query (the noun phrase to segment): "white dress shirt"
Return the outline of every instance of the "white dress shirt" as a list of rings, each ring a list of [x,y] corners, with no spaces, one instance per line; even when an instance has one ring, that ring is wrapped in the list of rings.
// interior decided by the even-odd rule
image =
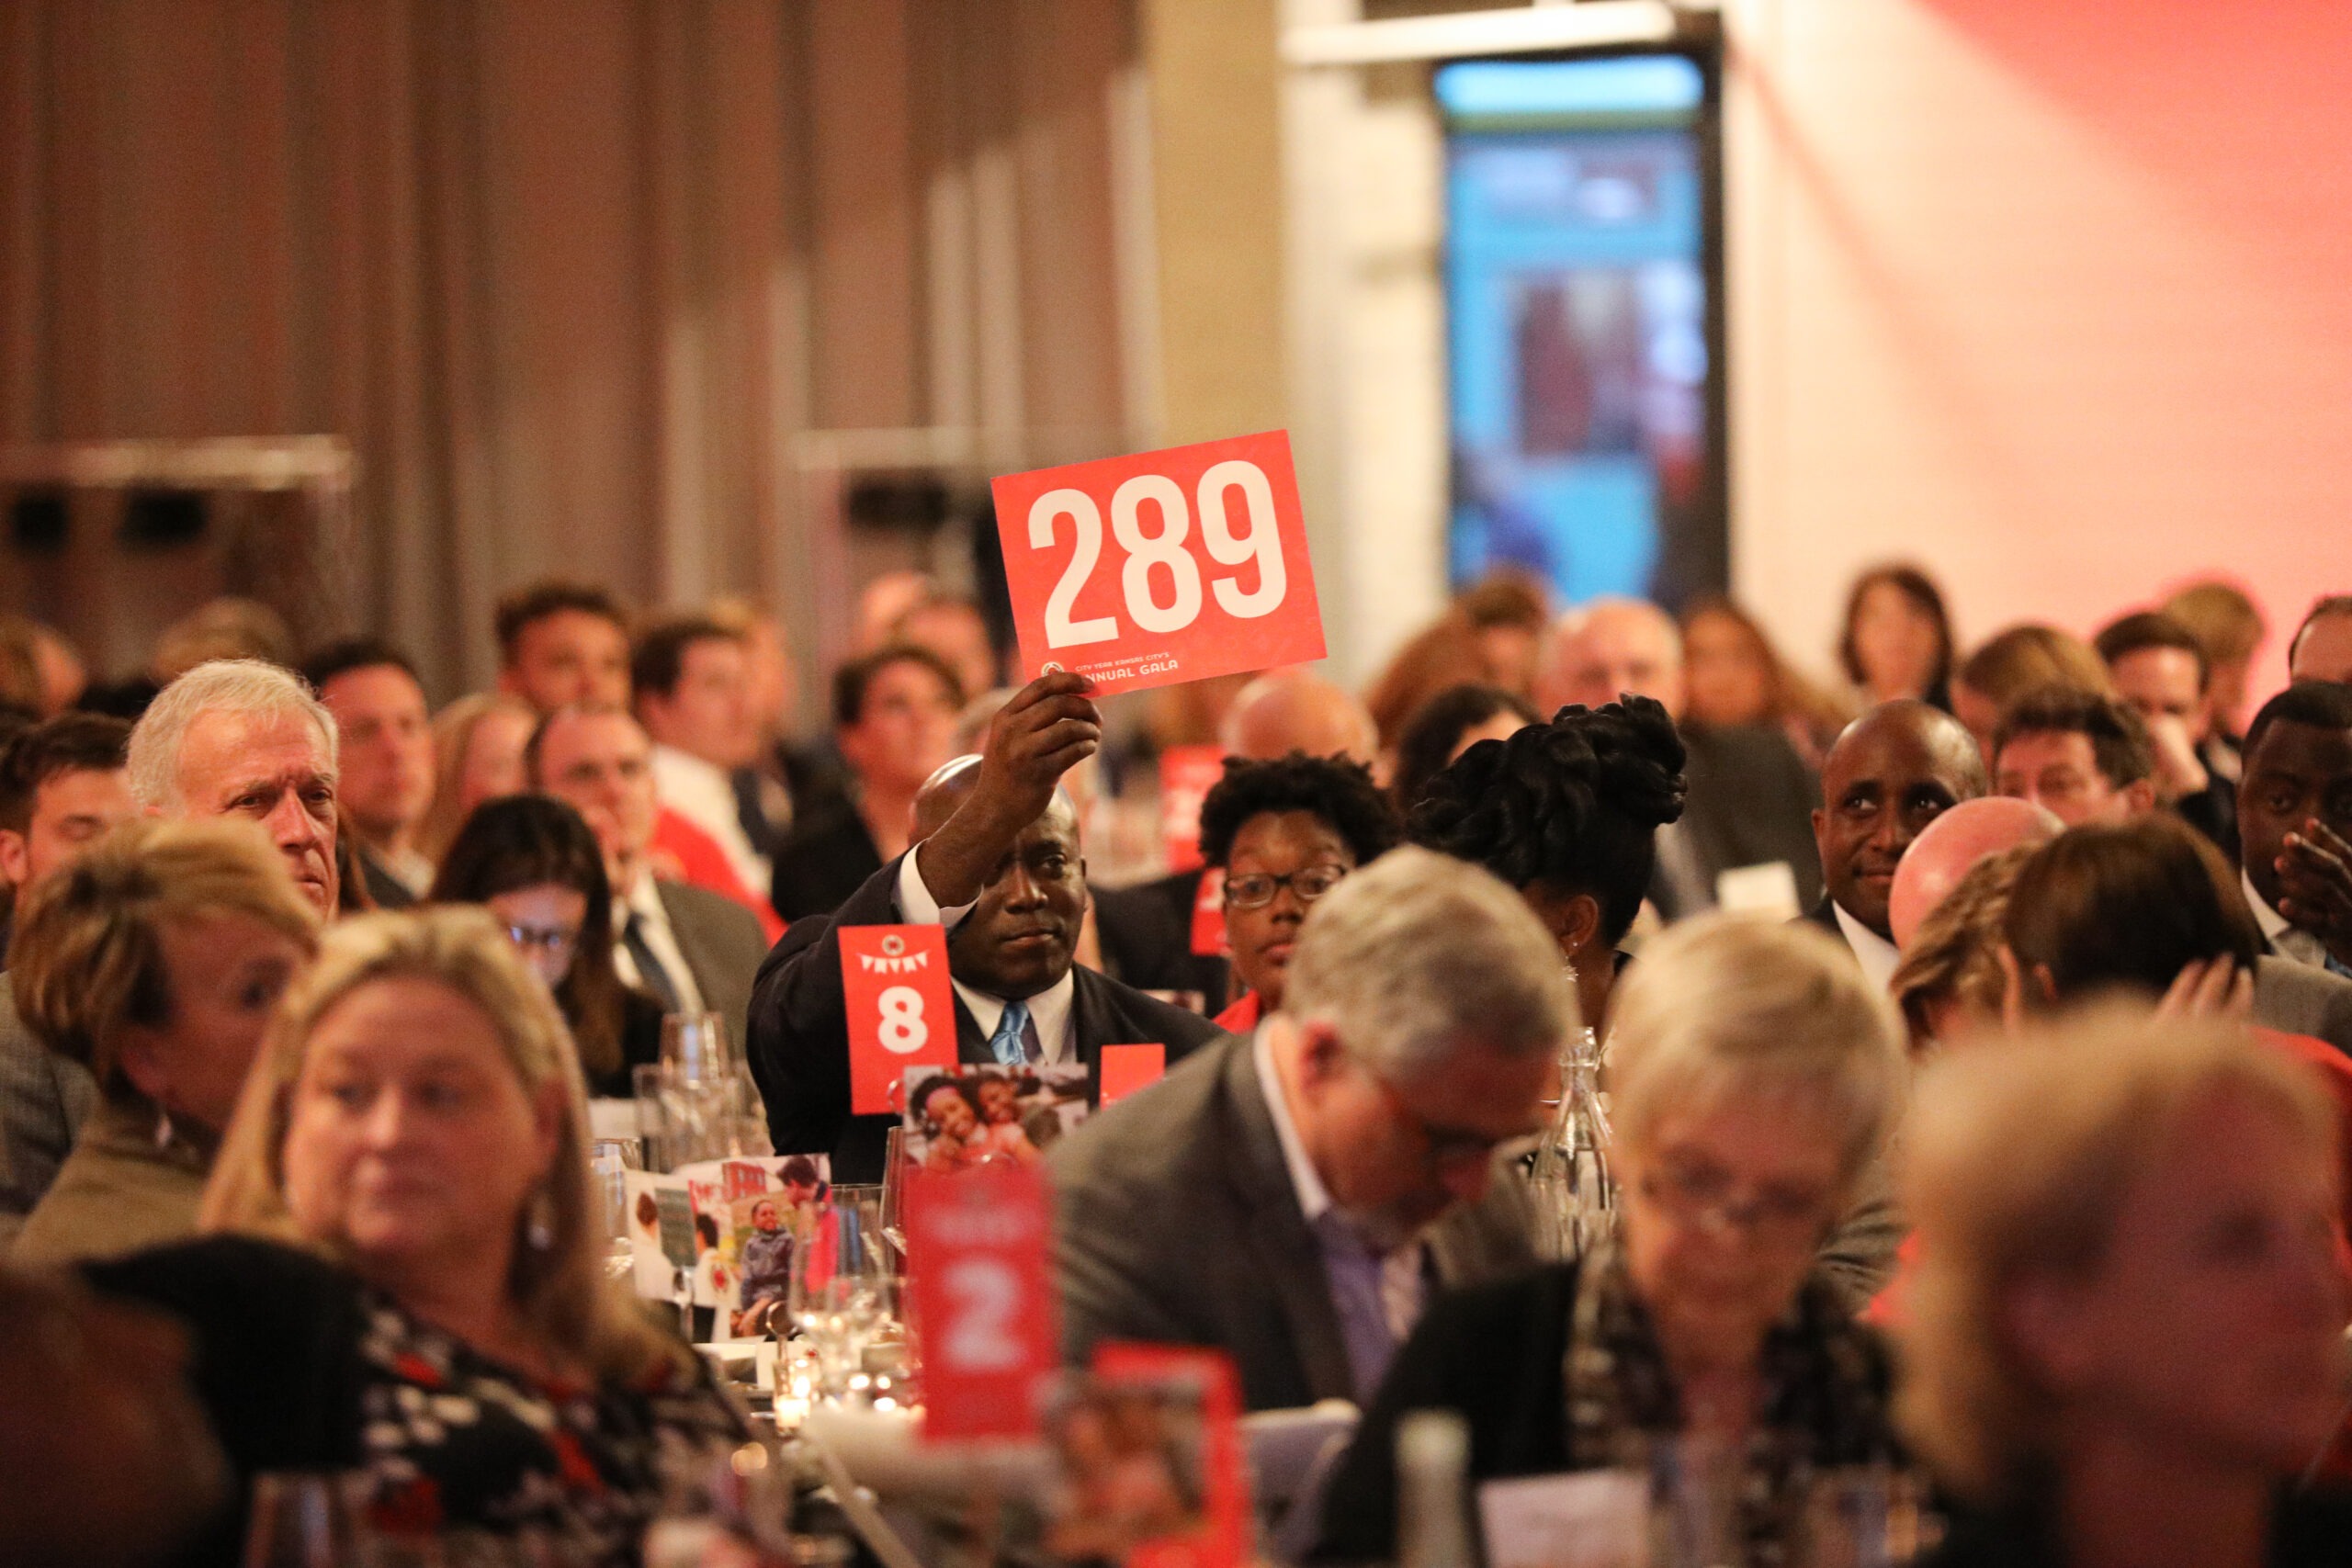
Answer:
[[[1071,1064],[1080,1061],[1074,1034],[1074,974],[1067,971],[1057,983],[1024,999],[1046,1065]],[[916,853],[910,850],[902,859],[896,897],[902,920],[913,925],[937,924],[951,929],[972,910],[974,903],[943,908],[919,874]],[[972,1013],[984,1037],[993,1036],[1008,1001],[972,987],[950,975],[955,992]]]
[[[654,878],[640,873],[626,899],[616,899],[614,908],[616,944],[613,955],[616,970],[626,984],[650,991],[623,937],[631,916],[639,917],[643,938],[676,988],[682,1010],[692,1013],[705,1011],[705,1001],[697,981],[679,945]]]
[[[1261,1023],[1252,1035],[1252,1061],[1300,1209],[1310,1232],[1320,1237],[1318,1224],[1336,1205],[1306,1151],[1287,1105],[1286,1092],[1273,1059],[1266,1025]],[[1417,1239],[1389,1251],[1382,1260],[1382,1303],[1391,1333],[1401,1346],[1421,1314],[1427,1292],[1425,1245]]]
[[[1852,950],[1866,977],[1876,990],[1884,992],[1901,959],[1901,953],[1893,942],[1865,926],[1832,899],[1831,907],[1840,930]]]
[[[2277,953],[2300,964],[2320,968],[2328,968],[2328,954],[2324,942],[2313,933],[2295,926],[2263,899],[2245,873],[2241,871],[2242,889],[2266,940]]]
[[[771,862],[756,851],[743,828],[730,776],[725,770],[683,750],[657,744],[651,751],[651,770],[659,800],[714,840],[746,890],[764,898],[771,884]]]

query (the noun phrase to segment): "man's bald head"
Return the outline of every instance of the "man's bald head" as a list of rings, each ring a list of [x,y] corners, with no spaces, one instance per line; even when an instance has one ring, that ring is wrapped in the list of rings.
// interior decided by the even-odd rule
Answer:
[[[1672,618],[1654,604],[1632,599],[1607,596],[1564,615],[1554,624],[1537,663],[1533,692],[1539,710],[1548,715],[1566,705],[1577,705],[1595,709],[1628,693],[1653,697],[1679,719],[1684,705],[1685,692],[1680,634]]]
[[[949,934],[949,967],[954,978],[989,994],[1007,998],[1029,998],[1059,983],[1072,963],[1088,900],[1077,807],[1069,794],[1057,785],[1045,810],[1021,830],[981,884],[970,912]],[[938,831],[979,786],[983,758],[969,754],[944,764],[925,782],[913,805],[913,837],[922,840]]]
[[[1250,682],[1235,699],[1221,726],[1220,741],[1227,752],[1260,761],[1276,760],[1295,750],[1317,757],[1341,755],[1368,765],[1375,760],[1378,749],[1377,730],[1367,710],[1352,694],[1331,682],[1303,669],[1272,671]]]
[[[1851,917],[1880,936],[1891,938],[1889,908],[1895,872],[1906,850],[1929,823],[1957,804],[1983,796],[1989,788],[1984,761],[1969,730],[1948,714],[1919,701],[1905,699],[1878,705],[1852,722],[1834,745],[1822,769],[1823,807],[1813,815],[1816,841],[1831,898]]]
[[[1898,948],[1906,948],[1919,925],[1979,861],[2021,844],[2038,844],[2057,836],[2066,826],[2053,813],[2030,802],[2007,795],[1964,801],[1940,815],[1921,831],[1897,867],[1889,903],[1890,930]]]

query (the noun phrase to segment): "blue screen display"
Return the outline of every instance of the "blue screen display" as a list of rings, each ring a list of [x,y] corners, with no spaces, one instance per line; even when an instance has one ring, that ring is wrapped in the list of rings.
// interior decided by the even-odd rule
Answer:
[[[1697,63],[1678,54],[1559,62],[1466,62],[1439,68],[1434,85],[1446,129],[1446,255],[1453,462],[1450,570],[1459,583],[1505,565],[1535,572],[1570,604],[1610,592],[1675,600],[1721,576],[1723,516],[1709,505],[1709,296],[1703,253],[1707,208],[1700,136],[1706,85]]]

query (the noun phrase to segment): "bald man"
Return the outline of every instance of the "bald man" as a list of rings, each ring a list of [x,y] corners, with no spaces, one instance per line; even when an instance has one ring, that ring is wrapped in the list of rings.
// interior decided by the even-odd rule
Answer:
[[[1340,755],[1370,766],[1377,761],[1377,729],[1368,711],[1355,696],[1331,682],[1302,668],[1272,671],[1254,680],[1238,694],[1221,724],[1219,739],[1227,753],[1261,761],[1278,759],[1295,750],[1316,758]]]
[[[2028,800],[2003,795],[1962,802],[1939,815],[1918,835],[1897,866],[1889,900],[1890,933],[1898,949],[1907,953],[1918,926],[1981,860],[2019,845],[2042,843],[2064,830],[2066,824],[2049,809]]]
[[[953,761],[932,776],[913,803],[913,847],[875,874],[831,915],[797,920],[762,966],[755,987],[746,1045],[778,1153],[830,1153],[835,1182],[879,1182],[891,1115],[851,1115],[846,1010],[841,978],[839,929],[853,926],[936,923],[947,928],[959,1060],[975,1064],[1080,1064],[1093,1070],[1104,1043],[1163,1043],[1170,1064],[1220,1032],[1205,1018],[1162,1003],[1071,962],[1088,897],[1077,815],[1059,785],[1063,774],[1100,747],[1101,723],[1084,678],[1066,672],[1044,676],[1016,694],[997,717],[983,754]]]
[[[1661,830],[1650,900],[1668,920],[1713,907],[1724,872],[1779,863],[1788,866],[1797,910],[1820,898],[1823,886],[1808,817],[1815,797],[1815,779],[1780,730],[1763,726],[1702,726],[1683,718],[1686,691],[1680,635],[1673,619],[1655,604],[1625,598],[1601,598],[1559,617],[1539,653],[1534,691],[1539,711],[1548,715],[1571,703],[1595,709],[1628,692],[1655,698],[1675,717],[1686,747],[1686,806],[1681,820]]]
[[[1882,704],[1860,716],[1841,734],[1823,764],[1821,806],[1811,816],[1827,893],[1808,919],[1837,934],[1850,947],[1873,984],[1883,987],[1901,958],[1891,935],[1891,902],[1897,869],[1905,852],[1929,824],[1958,804],[1985,795],[1989,784],[1981,751],[1968,729],[1951,716],[1923,703],[1905,699]]]

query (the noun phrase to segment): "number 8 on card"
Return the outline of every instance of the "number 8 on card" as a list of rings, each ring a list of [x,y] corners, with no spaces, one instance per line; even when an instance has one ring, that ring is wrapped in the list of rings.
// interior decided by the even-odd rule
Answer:
[[[839,934],[851,1073],[851,1111],[856,1114],[897,1113],[901,1108],[895,1099],[908,1068],[922,1066],[952,1066],[957,1059],[956,1020],[949,981],[944,927],[933,926],[842,927]]]
[[[992,485],[1025,681],[1051,664],[1087,675],[1106,694],[1317,660],[1326,650],[1287,435],[1276,431],[997,478]]]

